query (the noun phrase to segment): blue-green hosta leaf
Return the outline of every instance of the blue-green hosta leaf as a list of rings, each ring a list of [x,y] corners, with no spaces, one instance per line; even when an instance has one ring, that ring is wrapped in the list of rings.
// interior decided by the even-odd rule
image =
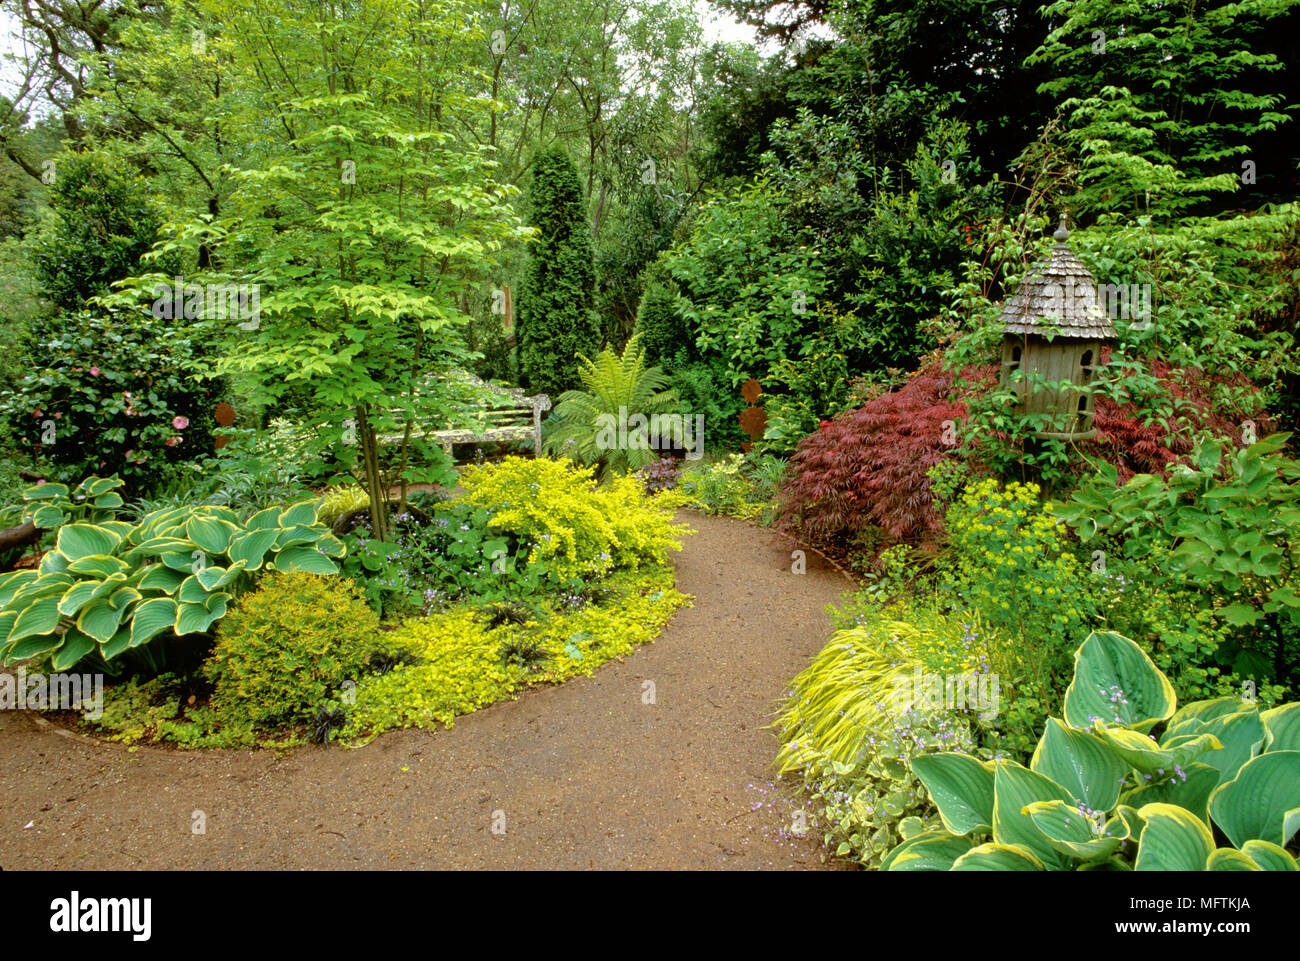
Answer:
[[[1147,803],[1162,802],[1176,805],[1184,808],[1199,818],[1208,822],[1208,799],[1219,783],[1220,773],[1216,768],[1198,761],[1192,763],[1182,770],[1182,777],[1176,773],[1170,778],[1163,778],[1143,784],[1124,793],[1121,797],[1122,802],[1139,808]],[[1214,752],[1209,752],[1201,757],[1211,757]]]
[[[78,580],[72,575],[61,573],[48,573],[42,572],[32,579],[23,583],[9,600],[6,606],[14,610],[23,610],[36,601],[51,596],[59,597]]]
[[[119,558],[108,555],[89,555],[70,562],[66,571],[73,574],[103,578],[115,573],[127,573],[132,567]]]
[[[122,544],[120,549],[126,547],[133,542],[129,541],[129,536],[135,529],[135,525],[125,521],[115,520],[103,520],[96,522],[97,526],[103,527],[119,535],[122,539]]]
[[[1173,805],[1158,802],[1144,805],[1138,813],[1146,821],[1138,840],[1138,852],[1134,867],[1138,871],[1202,871],[1215,848],[1212,832],[1206,824],[1187,810]]]
[[[130,628],[123,626],[111,639],[100,646],[100,656],[107,660],[112,660],[117,657],[128,648],[130,640]]]
[[[1292,751],[1265,752],[1247,762],[1240,770],[1234,780],[1220,785],[1210,798],[1209,808],[1212,819],[1236,847],[1240,848],[1249,840],[1258,839],[1285,846],[1300,823],[1293,813],[1300,810],[1300,752]]]
[[[1117,851],[1127,836],[1123,823],[1095,824],[1078,808],[1059,800],[1033,802],[1026,806],[1025,812],[1033,823],[1052,846],[1065,855],[1085,861],[1109,857]],[[1123,832],[1121,837],[1111,836],[1105,833],[1106,827]]]
[[[129,646],[134,648],[149,641],[158,634],[171,631],[176,621],[177,609],[177,602],[168,596],[144,601],[135,609],[130,632]]]
[[[117,492],[110,492],[94,498],[93,505],[96,509],[105,510],[114,510],[123,506],[124,502],[123,498]]]
[[[322,527],[297,526],[280,530],[276,539],[273,549],[280,552],[290,547],[304,545],[315,545],[322,535]]]
[[[1062,787],[1050,779],[1012,761],[999,761],[995,763],[994,780],[993,839],[997,844],[1018,846],[1028,850],[1049,869],[1069,869],[1072,865],[1070,859],[1055,848],[1042,834],[1026,812],[1028,806],[1037,801],[1061,800],[1068,803],[1073,800]]]
[[[198,571],[195,576],[206,591],[210,592],[226,586],[235,581],[244,570],[245,565],[244,561],[237,561],[228,568],[211,567]]]
[[[96,647],[96,641],[75,628],[71,628],[63,635],[62,646],[52,655],[51,664],[54,671],[62,672],[70,670],[83,658],[92,652]]]
[[[18,611],[0,611],[0,660],[8,649],[8,638],[14,623],[18,615]],[[0,663],[4,663],[1,659]]]
[[[70,490],[67,485],[60,483],[46,483],[31,485],[23,489],[21,496],[24,500],[33,501],[60,499],[70,497]]]
[[[1091,810],[1107,811],[1113,808],[1119,797],[1128,766],[1106,743],[1088,732],[1069,729],[1057,718],[1048,718],[1042,735],[1031,760],[1030,769],[1051,779],[1071,794],[1073,803],[1081,803]]]
[[[201,550],[211,555],[221,555],[226,553],[232,537],[240,531],[236,526],[228,521],[208,516],[195,516],[190,518],[186,526],[186,535]]]
[[[278,532],[280,526],[279,521],[281,510],[274,508],[269,508],[256,513],[247,520],[244,525],[247,530],[273,530]]]
[[[881,864],[881,871],[949,871],[956,860],[972,848],[973,843],[968,837],[952,835],[944,831],[930,831],[907,839],[891,850]]]
[[[1293,702],[1263,712],[1262,717],[1267,732],[1266,751],[1300,751],[1300,702]]]
[[[953,835],[967,835],[976,830],[992,830],[994,797],[994,774],[992,765],[967,755],[943,752],[919,756],[912,759],[912,771],[922,782],[939,811],[944,827]]]
[[[56,550],[51,550],[46,552],[39,563],[38,570],[39,574],[57,573],[66,571],[68,564],[68,559]]]
[[[169,595],[174,593],[187,577],[184,573],[170,568],[158,562],[145,568],[138,587],[143,591],[161,591]]]
[[[167,552],[159,555],[159,561],[168,568],[188,574],[192,572],[195,560],[191,552]]]
[[[295,546],[277,554],[273,565],[276,570],[284,572],[297,571],[326,575],[339,573],[337,565],[314,547],[306,546]]]
[[[44,654],[57,648],[62,644],[62,633],[51,633],[27,636],[20,640],[14,639],[11,631],[9,649],[6,655],[6,659],[12,661],[22,660]]]
[[[19,611],[8,637],[8,642],[17,642],[29,637],[50,635],[56,630],[60,621],[58,606],[61,594],[52,594],[36,599]]]
[[[133,548],[127,555],[133,557],[143,557],[156,556],[168,553],[180,553],[188,555],[197,548],[196,544],[186,537],[164,536],[156,536],[143,541]]]
[[[141,593],[133,587],[127,585],[113,592],[109,598],[109,603],[115,608],[123,610],[142,598]]]
[[[67,558],[70,564],[81,558],[96,555],[112,555],[122,542],[123,538],[113,530],[102,526],[85,523],[67,524],[60,528],[56,537],[55,550]]]
[[[278,529],[255,529],[236,536],[232,539],[228,552],[232,562],[243,562],[247,570],[252,571],[259,569],[267,552],[275,542],[279,534]]]
[[[1203,729],[1201,725],[1220,717],[1254,709],[1252,705],[1235,696],[1226,696],[1217,698],[1192,702],[1183,706],[1169,719],[1164,733],[1160,739],[1162,743],[1174,736],[1187,733],[1201,733]]]
[[[74,493],[79,494],[88,499],[95,498],[119,489],[124,486],[124,481],[116,477],[106,478],[92,476],[85,479],[75,487]]]
[[[1048,868],[1036,855],[1033,851],[1021,845],[996,843],[985,843],[974,848],[959,857],[953,864],[951,871],[1042,871]]]
[[[1207,860],[1204,870],[1214,872],[1256,872],[1262,870],[1252,859],[1234,848],[1219,848],[1212,853]]]
[[[0,608],[7,608],[16,594],[24,588],[35,582],[40,575],[35,570],[23,570],[0,574]]]
[[[45,530],[54,529],[62,525],[66,519],[62,510],[53,505],[46,504],[38,507],[31,513],[30,520],[36,528]]]
[[[96,583],[90,599],[95,600],[108,597],[122,587],[127,585],[128,579],[125,574],[115,573]]]
[[[189,507],[177,507],[164,509],[150,513],[137,526],[130,539],[133,544],[140,544],[155,537],[166,536],[184,536],[184,525],[191,512]]]
[[[1092,632],[1075,653],[1075,672],[1064,699],[1064,718],[1071,727],[1084,729],[1092,727],[1096,720],[1127,725],[1146,732],[1160,721],[1172,716],[1176,707],[1176,696],[1171,684],[1139,646],[1129,639],[1113,632]]]
[[[93,601],[82,609],[76,621],[77,628],[101,644],[108,642],[121,626],[125,613],[123,609],[115,608],[107,598],[100,598]]]
[[[1264,721],[1258,711],[1243,712],[1216,718],[1205,724],[1203,731],[1216,737],[1223,745],[1222,749],[1206,752],[1198,760],[1220,771],[1219,784],[1233,779],[1242,766],[1262,750],[1267,734]]]
[[[1173,773],[1176,766],[1185,768],[1194,760],[1198,760],[1207,752],[1221,747],[1216,737],[1209,734],[1179,736],[1168,746],[1163,747],[1146,735],[1124,726],[1108,725],[1098,722],[1094,729],[1095,734],[1127,763],[1141,773],[1159,777]]]
[[[1264,840],[1254,839],[1245,843],[1241,849],[1241,853],[1248,857],[1261,869],[1265,871],[1278,871],[1293,872],[1300,871],[1300,865],[1292,855],[1279,845]]]
[[[316,502],[312,500],[297,503],[282,511],[277,520],[277,526],[282,529],[304,526],[309,527],[315,524]]]
[[[200,603],[182,603],[177,606],[177,611],[173,626],[173,630],[176,635],[182,637],[189,634],[202,633],[209,622],[209,613],[205,605]]]
[[[204,587],[196,573],[185,579],[178,590],[177,599],[180,603],[186,603],[205,604],[209,593]]]
[[[335,558],[343,557],[346,553],[346,545],[342,540],[330,533],[321,534],[315,545],[327,556]],[[491,551],[488,551],[487,556],[492,557]]]

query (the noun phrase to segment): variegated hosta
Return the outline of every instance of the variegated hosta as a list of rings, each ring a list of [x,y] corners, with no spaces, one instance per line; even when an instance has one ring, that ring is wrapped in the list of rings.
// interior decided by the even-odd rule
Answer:
[[[228,599],[248,587],[257,571],[270,570],[338,573],[334,558],[343,556],[345,545],[315,520],[315,501],[305,501],[283,509],[263,510],[242,523],[234,512],[223,507],[189,506],[152,512],[136,525],[103,517],[60,525],[53,549],[43,556],[39,568],[0,575],[0,664],[35,657],[49,657],[54,670],[66,670],[95,650],[107,661],[167,633],[182,636],[206,632],[226,612]]]
[[[1288,847],[1300,825],[1300,702],[1265,710],[1232,696],[1196,702],[1177,710],[1173,688],[1137,644],[1119,634],[1095,632],[1075,652],[1075,676],[1065,696],[1064,721],[1050,717],[1028,767],[1009,761],[986,762],[965,754],[943,753],[914,758],[911,766],[938,808],[944,829],[916,830],[889,853],[882,865],[885,870],[1300,870]],[[1218,846],[1214,827],[1229,844]],[[1149,732],[1164,724],[1158,739]]]
[[[83,521],[100,522],[114,519],[118,508],[122,507],[124,502],[117,490],[123,486],[121,479],[92,476],[85,479],[74,488],[58,483],[44,483],[29,486],[22,491],[22,498],[25,503],[22,513],[23,520],[32,522],[36,528],[44,530],[55,529],[71,521]]]

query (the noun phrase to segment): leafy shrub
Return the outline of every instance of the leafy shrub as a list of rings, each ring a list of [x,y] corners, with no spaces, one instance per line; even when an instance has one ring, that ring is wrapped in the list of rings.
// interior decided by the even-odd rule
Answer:
[[[470,468],[462,474],[466,502],[486,510],[491,516],[488,525],[493,530],[514,535],[521,543],[521,557],[525,551],[528,565],[544,561],[555,578],[562,580],[579,576],[599,578],[613,570],[664,563],[668,550],[680,550],[678,538],[686,528],[672,524],[670,516],[645,498],[635,477],[614,477],[607,485],[596,485],[592,469],[579,467],[568,461],[508,457],[499,463]]]
[[[1014,641],[1009,657],[997,669],[1017,686],[1017,695],[1008,715],[1007,724],[1015,747],[1027,750],[1033,741],[1033,719],[1054,708],[1063,694],[1073,649],[1070,638],[1085,634],[1096,617],[1086,569],[1072,551],[1065,523],[1040,501],[1038,485],[1011,483],[1003,487],[989,478],[967,489],[947,513],[952,564],[941,576],[940,591],[959,598],[961,606],[977,610],[995,629]]]
[[[850,315],[842,315],[826,302],[817,306],[819,325],[818,334],[799,344],[798,353],[777,360],[763,384],[764,392],[761,404],[766,414],[766,428],[761,441],[763,449],[787,455],[794,450],[800,440],[817,430],[822,420],[829,420],[850,409],[855,409],[886,390],[899,386],[899,372],[891,370],[861,374],[852,373],[847,355],[838,345],[841,338],[835,333],[857,321]]]
[[[39,366],[0,394],[0,418],[17,443],[34,459],[40,456],[51,464],[51,479],[67,482],[91,473],[118,474],[132,491],[149,492],[180,462],[212,451],[215,406],[221,395],[218,383],[199,379],[202,368],[199,349],[184,330],[142,314],[122,314],[109,317],[80,314],[71,316],[36,350]]]
[[[644,492],[649,495],[675,489],[678,485],[681,478],[681,471],[676,460],[671,457],[660,457],[635,472],[642,483]]]
[[[581,356],[579,374],[584,390],[568,390],[561,396],[548,425],[545,440],[547,451],[568,457],[582,464],[596,466],[601,478],[611,472],[622,474],[644,466],[658,457],[654,446],[663,446],[665,430],[652,433],[650,416],[667,412],[677,400],[675,393],[664,389],[667,381],[659,367],[645,367],[645,352],[635,335],[626,345],[621,357],[607,348],[593,361]],[[684,436],[685,424],[675,431]]]
[[[675,356],[682,345],[688,342],[689,332],[675,305],[677,294],[676,289],[661,267],[655,266],[648,270],[649,277],[638,307],[635,326],[635,335],[639,337],[650,358],[659,361],[666,361]]]
[[[733,454],[719,461],[686,469],[682,479],[681,490],[691,497],[695,505],[706,514],[748,518],[757,516],[763,512],[766,503],[755,499],[753,482],[745,471],[746,457],[742,454]]]
[[[121,669],[112,663],[129,651],[156,674],[147,646],[153,639],[206,633],[226,612],[229,599],[248,587],[256,570],[338,572],[332,557],[343,554],[343,544],[314,522],[315,506],[310,500],[285,509],[261,511],[242,523],[232,510],[216,507],[183,507],[151,513],[136,524],[103,518],[115,510],[117,479],[89,478],[85,483],[92,519],[59,524],[53,548],[44,555],[37,569],[0,574],[0,663],[35,657],[47,659],[56,671],[68,670],[89,655],[111,674]],[[28,490],[42,504],[34,515],[52,523],[73,510],[66,486],[48,483]]]
[[[520,368],[532,390],[554,396],[579,384],[578,355],[590,355],[600,344],[600,328],[593,309],[595,285],[594,247],[584,194],[573,161],[559,148],[540,153],[533,163],[533,180],[529,195],[529,225],[539,231],[538,245],[532,249],[519,301],[517,339]]]
[[[1230,624],[1242,628],[1260,624],[1265,631],[1221,651],[1240,676],[1291,684],[1300,665],[1295,632],[1300,625],[1300,606],[1293,555],[1300,536],[1300,464],[1281,453],[1287,435],[1273,435],[1225,457],[1225,443],[1208,440],[1195,449],[1190,464],[1171,470],[1167,480],[1148,474],[1137,474],[1119,488],[1117,471],[1108,465],[1087,481],[1059,511],[1089,544],[1099,533],[1106,536],[1105,545],[1125,558],[1149,560],[1153,553],[1168,559],[1167,566],[1152,569],[1144,578],[1158,585],[1195,585],[1227,602],[1219,614]]]
[[[569,586],[567,579],[555,575],[545,560],[528,561],[528,550],[517,536],[490,528],[490,512],[459,499],[436,503],[431,517],[411,504],[405,513],[393,512],[393,541],[375,539],[367,513],[356,516],[353,529],[343,536],[349,551],[342,565],[345,575],[359,579],[369,603],[386,618],[438,612],[450,603],[469,598],[504,601]]]
[[[1076,668],[1063,705],[1063,720],[1049,716],[1028,768],[1010,760],[986,761],[968,754],[942,753],[914,759],[911,767],[935,801],[943,826],[915,832],[885,857],[886,870],[1298,870],[1294,855],[1285,850],[1298,826],[1293,812],[1300,806],[1300,703],[1261,711],[1258,705],[1233,696],[1191,703],[1178,710],[1173,687],[1133,641],[1113,633],[1091,633],[1076,652]]]
[[[385,646],[408,651],[415,662],[396,666],[383,675],[369,674],[359,681],[356,701],[343,737],[364,740],[391,729],[416,726],[453,725],[455,718],[509,697],[528,684],[559,682],[580,674],[589,674],[612,658],[622,656],[653,640],[677,607],[688,600],[674,589],[672,569],[658,564],[632,572],[615,572],[607,583],[610,592],[602,602],[571,611],[558,604],[545,609],[542,616],[527,625],[505,624],[494,628],[470,605],[455,605],[440,617],[409,621],[386,637]],[[502,658],[503,652],[519,655],[526,647],[527,657]]]
[[[149,251],[157,237],[161,218],[148,201],[147,188],[142,180],[129,180],[111,160],[98,154],[66,154],[59,159],[57,175],[49,191],[50,212],[37,229],[32,250],[37,278],[50,300],[62,311],[82,310],[88,298],[108,292],[111,283],[139,273],[140,257]],[[169,260],[156,266],[164,273],[170,273],[174,265]]]
[[[940,360],[933,358],[899,390],[874,399],[857,410],[822,424],[819,430],[800,441],[790,460],[789,477],[779,496],[779,527],[814,544],[843,547],[858,531],[871,524],[882,528],[889,537],[906,541],[939,534],[943,523],[933,503],[928,471],[944,457],[945,424],[956,430],[966,410],[956,397],[951,376],[943,371]]]
[[[355,684],[365,670],[368,655],[379,631],[378,616],[365,604],[351,580],[302,573],[274,573],[237,602],[218,629],[216,646],[203,671],[215,687],[214,702],[222,716],[246,719],[258,728],[270,728],[309,720],[318,705],[341,694],[347,681]]]
[[[680,399],[677,410],[684,417],[703,416],[707,431],[707,445],[710,450],[732,448],[748,439],[738,424],[738,417],[746,405],[737,387],[719,361],[690,361],[685,351],[679,351],[673,361],[664,364],[671,373],[670,382]]]

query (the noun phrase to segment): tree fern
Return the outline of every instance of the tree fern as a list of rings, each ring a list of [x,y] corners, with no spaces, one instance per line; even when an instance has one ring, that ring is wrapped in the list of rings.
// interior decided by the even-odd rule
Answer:
[[[659,366],[647,367],[639,336],[633,336],[620,355],[606,347],[594,361],[579,355],[579,376],[584,389],[570,390],[561,395],[548,427],[544,443],[548,451],[569,457],[586,465],[597,465],[602,477],[610,471],[622,473],[639,468],[656,459],[657,454],[650,446],[650,424],[641,425],[639,414],[648,421],[651,415],[665,413],[678,401],[676,391],[665,389],[669,380]],[[618,424],[618,444],[609,445],[610,424]]]

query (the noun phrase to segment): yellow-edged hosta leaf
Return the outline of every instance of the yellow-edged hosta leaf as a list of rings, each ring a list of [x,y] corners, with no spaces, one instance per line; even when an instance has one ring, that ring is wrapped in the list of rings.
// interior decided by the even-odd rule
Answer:
[[[1030,762],[1030,769],[1051,779],[1072,796],[1073,803],[1082,804],[1091,810],[1107,811],[1114,807],[1119,797],[1128,766],[1108,745],[1089,732],[1070,729],[1056,718],[1048,718],[1042,735]]]
[[[912,759],[912,770],[925,786],[939,812],[945,828],[953,835],[967,835],[974,831],[988,831],[993,828],[994,774],[992,765],[964,754],[944,752],[918,756]]]
[[[1237,848],[1242,848],[1247,841],[1258,839],[1281,845],[1286,845],[1299,822],[1287,815],[1300,808],[1300,751],[1269,751],[1252,759],[1241,768],[1235,779],[1219,786],[1211,796],[1209,803],[1210,814],[1214,822]]]
[[[957,859],[972,848],[973,843],[968,837],[952,835],[942,830],[917,835],[902,842],[889,853],[881,864],[881,871],[949,871]]]
[[[1015,844],[985,843],[974,848],[959,857],[952,866],[951,871],[1044,871],[1046,867],[1031,850]]]
[[[1131,640],[1114,632],[1092,632],[1076,652],[1074,676],[1066,692],[1063,712],[1067,723],[1073,728],[1088,729],[1099,721],[1109,724],[1123,724],[1144,732],[1175,713],[1176,696],[1172,685],[1141,648]]]
[[[1134,869],[1140,871],[1202,871],[1215,848],[1212,832],[1206,824],[1187,810],[1170,804],[1153,803],[1142,806],[1138,813],[1145,823],[1138,840],[1138,851]]]
[[[1300,871],[1300,866],[1292,855],[1281,846],[1267,841],[1256,839],[1247,842],[1242,846],[1241,853],[1248,857],[1261,869],[1267,871],[1278,871],[1293,872]]]

